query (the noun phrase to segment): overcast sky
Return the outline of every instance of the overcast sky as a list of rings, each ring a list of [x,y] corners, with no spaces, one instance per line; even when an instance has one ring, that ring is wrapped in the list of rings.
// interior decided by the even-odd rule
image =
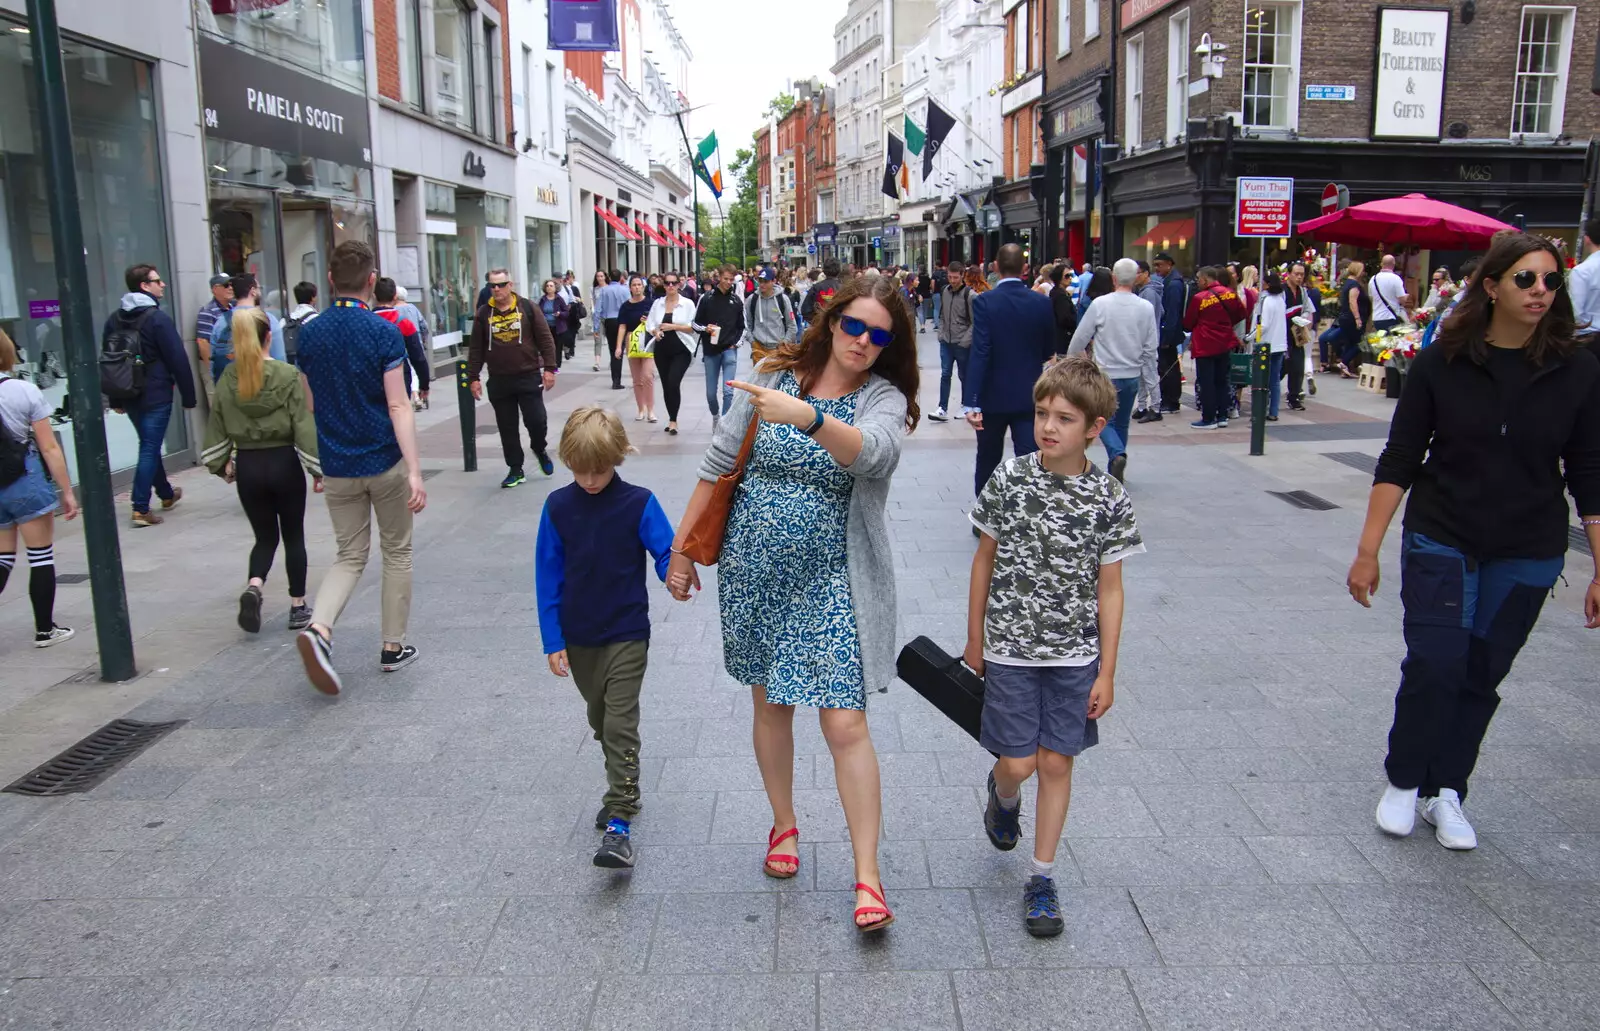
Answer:
[[[834,46],[833,25],[846,11],[846,0],[823,0],[807,6],[730,6],[699,0],[679,0],[673,3],[674,21],[693,53],[688,93],[694,110],[690,125],[696,141],[715,129],[720,143],[724,170],[730,168],[737,148],[750,146],[752,134],[761,126],[768,101],[784,89],[786,81],[799,81],[815,75],[831,85]]]

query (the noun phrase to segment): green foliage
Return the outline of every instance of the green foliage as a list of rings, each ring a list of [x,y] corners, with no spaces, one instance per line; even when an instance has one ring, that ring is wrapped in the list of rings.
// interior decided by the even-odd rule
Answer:
[[[766,109],[766,113],[780,120],[790,114],[796,105],[796,100],[793,95],[786,93],[780,93],[772,99]]]

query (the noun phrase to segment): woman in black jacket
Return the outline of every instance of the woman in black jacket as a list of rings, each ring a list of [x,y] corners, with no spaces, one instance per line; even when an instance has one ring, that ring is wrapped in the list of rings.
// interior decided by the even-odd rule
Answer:
[[[1063,286],[1063,266],[1059,264],[1052,264],[1045,273],[1052,285],[1048,295],[1052,305],[1056,331],[1056,342],[1055,354],[1060,355],[1067,354],[1073,334],[1077,328],[1078,318],[1075,304],[1070,294]]]
[[[1379,582],[1379,547],[1405,492],[1412,490],[1404,519],[1400,561],[1405,655],[1385,766],[1389,782],[1375,814],[1381,830],[1399,837],[1410,833],[1418,809],[1447,849],[1474,849],[1476,836],[1460,805],[1498,699],[1497,688],[1512,666],[1566,562],[1569,519],[1563,486],[1572,494],[1593,554],[1600,557],[1600,359],[1574,343],[1574,315],[1556,248],[1542,237],[1508,231],[1496,236],[1472,283],[1436,340],[1413,361],[1379,464],[1357,553],[1347,581],[1352,598],[1366,607]],[[1600,562],[1598,557],[1585,596],[1586,627],[1600,628]]]

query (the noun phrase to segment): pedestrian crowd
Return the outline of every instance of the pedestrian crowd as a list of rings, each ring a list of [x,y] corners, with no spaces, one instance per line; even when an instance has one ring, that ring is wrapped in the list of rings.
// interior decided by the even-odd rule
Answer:
[[[662,375],[670,435],[677,433],[681,380],[698,352],[714,427],[688,503],[675,525],[652,491],[618,475],[634,447],[613,405],[582,405],[565,420],[555,451],[573,481],[547,494],[537,528],[532,595],[549,672],[574,681],[603,756],[607,785],[596,819],[598,867],[633,867],[632,825],[648,807],[640,789],[640,700],[651,640],[650,576],[682,603],[701,589],[701,568],[716,565],[725,671],[752,692],[754,753],[773,812],[761,868],[771,878],[794,878],[801,862],[792,782],[796,707],[816,708],[851,838],[857,930],[878,933],[895,921],[879,870],[880,780],[865,704],[896,675],[896,587],[885,508],[904,439],[922,423],[917,337],[930,323],[940,346],[940,387],[930,422],[949,420],[953,372],[976,446],[965,664],[985,681],[978,743],[995,755],[981,821],[987,839],[1003,851],[1021,843],[1022,783],[1037,776],[1033,850],[1020,900],[1025,931],[1046,938],[1065,928],[1053,866],[1070,807],[1072,768],[1114,705],[1124,606],[1123,561],[1146,550],[1125,478],[1132,421],[1158,421],[1180,406],[1180,351],[1190,351],[1202,429],[1225,425],[1238,402],[1227,374],[1231,354],[1248,342],[1268,348],[1273,420],[1283,379],[1297,409],[1320,305],[1302,262],[1266,272],[1208,265],[1189,283],[1166,254],[1099,267],[1029,269],[1020,246],[1004,245],[989,269],[953,262],[929,274],[825,265],[810,276],[724,266],[702,284],[680,274],[597,277],[590,311],[569,275],[523,298],[505,269],[491,270],[469,334],[466,377],[474,399],[489,398],[513,487],[524,482],[524,429],[542,473],[554,475],[544,400],[586,319],[618,390],[626,357],[639,422],[655,423],[654,376]],[[1411,368],[1379,465],[1347,589],[1364,606],[1378,588],[1380,543],[1408,490],[1401,551],[1406,648],[1376,821],[1387,834],[1408,835],[1419,813],[1447,849],[1476,847],[1462,803],[1498,693],[1565,562],[1570,492],[1593,551],[1600,555],[1600,362],[1592,352],[1600,250],[1568,277],[1555,247],[1539,236],[1501,233],[1461,284],[1436,274],[1432,300],[1455,306]],[[418,660],[409,633],[414,518],[427,506],[413,417],[431,382],[423,325],[362,241],[343,242],[329,259],[330,305],[316,309],[317,287],[301,283],[292,316],[281,323],[260,307],[253,279],[219,277],[195,328],[213,397],[202,457],[209,470],[234,484],[254,536],[237,622],[260,632],[264,587],[280,544],[287,564],[290,627],[310,684],[331,697],[344,688],[334,660],[334,627],[366,569],[376,521],[382,571],[379,670],[392,673]],[[73,636],[53,622],[52,514],[76,515],[64,459],[37,388],[10,375],[0,381],[0,590],[25,542],[39,647]],[[194,407],[196,386],[156,268],[136,264],[104,334],[106,356],[141,354],[136,380],[111,398],[142,441],[133,490],[133,525],[152,526],[182,497],[161,468],[160,447],[175,401]],[[1339,287],[1338,321],[1378,330],[1408,314],[1405,286],[1387,257],[1369,282],[1354,262]],[[338,553],[313,599],[308,594],[304,521],[308,479],[326,503]],[[1600,628],[1600,563],[1583,601],[1587,626]],[[16,347],[0,334],[0,374],[17,366]],[[737,379],[737,352],[753,355],[747,379]]]

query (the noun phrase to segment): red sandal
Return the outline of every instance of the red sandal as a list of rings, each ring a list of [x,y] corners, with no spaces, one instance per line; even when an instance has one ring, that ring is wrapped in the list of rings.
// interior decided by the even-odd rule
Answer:
[[[882,919],[863,925],[856,919],[856,929],[860,932],[873,932],[883,930],[893,923],[894,917],[891,911],[887,908],[884,896],[877,890],[862,882],[857,882],[854,887],[856,891],[864,891],[877,900],[879,906],[857,906],[853,917],[858,918],[864,914],[879,913],[883,914]]]
[[[768,876],[777,879],[790,879],[797,875],[801,857],[793,854],[773,853],[773,849],[792,836],[798,844],[799,835],[798,828],[792,828],[779,836],[774,826],[769,832],[769,844],[762,871]],[[796,866],[794,871],[775,870],[771,864],[775,862],[792,863]]]

